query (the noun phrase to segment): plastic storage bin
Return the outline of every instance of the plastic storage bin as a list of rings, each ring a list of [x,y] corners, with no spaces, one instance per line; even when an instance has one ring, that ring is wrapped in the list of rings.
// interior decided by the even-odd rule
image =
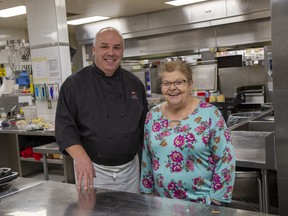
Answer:
[[[31,119],[37,118],[36,106],[24,106],[26,107],[22,107],[23,113],[24,113],[24,117],[27,122],[31,122],[33,120]]]

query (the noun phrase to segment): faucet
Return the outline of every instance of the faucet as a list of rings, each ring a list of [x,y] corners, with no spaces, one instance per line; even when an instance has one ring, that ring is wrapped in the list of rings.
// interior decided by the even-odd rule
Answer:
[[[13,112],[17,106],[16,105],[14,106],[10,109],[10,111],[7,116],[11,117],[9,118],[13,117]]]
[[[12,113],[17,106],[16,105],[12,107],[10,111],[12,116]]]

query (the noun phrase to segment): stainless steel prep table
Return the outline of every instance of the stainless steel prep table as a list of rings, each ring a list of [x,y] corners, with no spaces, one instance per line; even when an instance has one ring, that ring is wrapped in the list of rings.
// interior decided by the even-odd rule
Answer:
[[[53,136],[55,135],[55,131],[36,130],[36,131],[19,130],[15,125],[12,125],[8,127],[0,127],[0,134],[17,134],[26,135],[47,136]]]
[[[29,176],[39,172],[43,167],[41,163],[38,162],[44,162],[44,158],[38,161],[33,158],[25,158],[20,156],[20,146],[24,144],[30,140],[36,138],[36,137],[41,138],[51,138],[54,142],[55,131],[46,131],[44,130],[34,131],[18,130],[16,126],[13,125],[9,127],[0,127],[0,167],[10,167],[13,171],[18,172],[20,177]],[[47,159],[46,162],[56,164],[64,164],[64,181],[70,183],[75,183],[74,172],[74,168],[73,161],[71,157],[67,155],[62,158],[64,159]],[[41,144],[40,145],[46,144],[48,142]],[[45,153],[51,153],[49,151]]]
[[[48,167],[48,161],[47,154],[61,154],[61,151],[60,153],[59,148],[56,142],[52,142],[54,143],[51,143],[43,145],[36,147],[33,148],[33,152],[36,153],[41,153],[43,157],[43,164],[44,176],[45,180],[49,180]],[[59,164],[63,164],[64,176],[64,181],[67,183],[74,183],[75,179],[74,172],[73,160],[71,156],[67,155],[62,155],[63,157],[63,159],[54,159],[50,160],[50,164],[51,162]],[[70,176],[69,174],[70,172]],[[72,172],[72,176],[71,174]]]
[[[15,215],[15,213],[29,215],[63,216],[68,215],[115,215],[127,216],[132,215],[166,215],[182,215],[205,216],[217,215],[226,216],[268,216],[268,214],[263,214],[243,210],[192,203],[185,201],[156,197],[145,195],[99,189],[92,190],[96,193],[90,193],[91,197],[87,194],[79,194],[74,184],[45,181],[35,182],[29,186],[23,188],[22,183],[27,183],[27,179],[23,178],[19,178],[11,182],[10,188],[22,188],[15,192],[7,195],[0,199],[0,215]]]

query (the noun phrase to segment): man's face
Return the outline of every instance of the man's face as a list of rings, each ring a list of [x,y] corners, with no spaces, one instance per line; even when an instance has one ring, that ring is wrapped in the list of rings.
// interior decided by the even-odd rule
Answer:
[[[101,32],[96,39],[96,43],[93,47],[93,53],[95,57],[95,62],[96,66],[100,68],[105,74],[107,76],[112,76],[120,64],[123,57],[124,47],[123,41],[121,37],[118,33],[118,32],[111,30],[106,30],[102,32]]]

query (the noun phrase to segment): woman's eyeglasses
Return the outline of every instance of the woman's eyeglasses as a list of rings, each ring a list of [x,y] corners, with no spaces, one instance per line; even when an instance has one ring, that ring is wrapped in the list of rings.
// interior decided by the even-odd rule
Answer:
[[[166,88],[166,89],[170,88],[172,84],[177,88],[178,88],[184,87],[186,82],[190,82],[187,80],[177,80],[173,82],[171,82],[165,81],[160,84],[162,84],[162,88]]]

